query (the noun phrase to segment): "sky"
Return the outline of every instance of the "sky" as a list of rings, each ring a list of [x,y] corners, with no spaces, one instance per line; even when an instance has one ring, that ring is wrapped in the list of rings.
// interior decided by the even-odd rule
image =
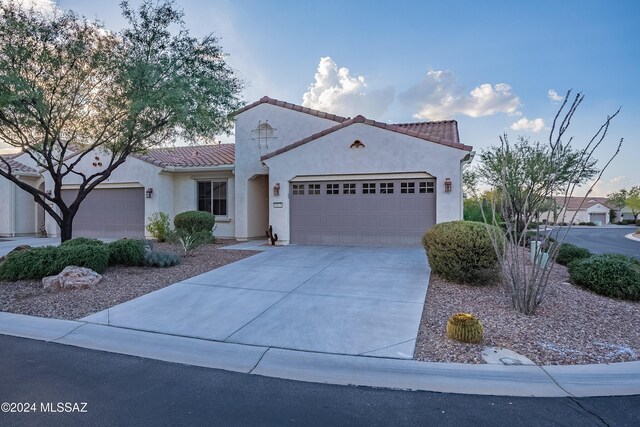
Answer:
[[[620,188],[640,185],[640,148],[638,124],[640,117],[640,1],[569,1],[416,1],[198,0],[184,0],[175,2],[184,10],[186,26],[195,37],[215,33],[228,56],[228,62],[248,84],[242,95],[247,104],[266,96],[342,115],[365,117],[389,123],[457,119],[461,142],[473,146],[477,154],[499,143],[499,136],[506,132],[514,140],[520,135],[547,141],[551,123],[568,89],[586,94],[569,132],[576,147],[581,147],[610,115],[622,106],[619,116],[612,121],[608,137],[596,154],[603,164],[612,155],[620,138],[624,138],[623,148],[594,189],[593,195],[603,196]],[[117,30],[124,26],[118,0],[57,0],[57,7],[102,20],[107,28]],[[50,0],[29,0],[49,8]],[[221,140],[233,142],[233,137],[220,136]]]

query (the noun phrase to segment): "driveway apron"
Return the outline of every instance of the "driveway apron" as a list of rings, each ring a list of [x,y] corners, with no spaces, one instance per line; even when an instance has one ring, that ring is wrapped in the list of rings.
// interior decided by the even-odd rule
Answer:
[[[420,248],[393,248],[306,246],[291,245],[270,250],[194,277],[87,317],[86,321],[118,327],[219,341],[316,352],[401,358],[412,358],[430,274],[424,251]]]

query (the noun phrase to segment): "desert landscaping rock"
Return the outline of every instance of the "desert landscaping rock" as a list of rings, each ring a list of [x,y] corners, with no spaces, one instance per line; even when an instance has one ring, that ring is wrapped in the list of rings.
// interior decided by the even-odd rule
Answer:
[[[58,275],[42,278],[43,288],[47,290],[80,289],[85,289],[93,287],[102,280],[102,276],[96,272],[88,268],[73,266],[68,266],[60,273]]]
[[[500,286],[476,287],[452,283],[432,274],[426,300],[414,357],[419,360],[439,362],[484,363],[481,352],[488,346],[512,350],[539,365],[608,363],[640,360],[640,330],[636,323],[640,316],[640,303],[609,298],[591,292],[567,282],[568,275],[565,267],[555,265],[547,296],[536,315],[528,316],[517,313],[512,307],[508,292]],[[468,312],[477,316],[484,326],[485,340],[479,344],[465,344],[448,339],[445,335],[445,326],[448,318],[455,312]]]
[[[5,256],[0,257],[0,264],[1,264],[5,261],[6,257],[14,253],[20,252],[29,249],[31,249],[31,246],[27,245],[19,245],[12,250]]]
[[[236,241],[221,241],[217,244],[201,246],[182,258],[182,263],[177,266],[164,268],[112,266],[108,268],[98,286],[81,291],[67,290],[56,292],[50,292],[44,289],[40,281],[0,282],[0,311],[62,319],[78,319],[157,290],[186,279],[258,253],[254,251],[222,250],[221,247]],[[183,255],[182,250],[176,245],[165,243],[155,243],[155,250]]]

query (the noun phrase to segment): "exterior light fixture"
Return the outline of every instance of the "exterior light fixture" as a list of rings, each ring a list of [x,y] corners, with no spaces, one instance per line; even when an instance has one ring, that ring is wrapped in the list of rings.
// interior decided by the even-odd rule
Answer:
[[[153,188],[147,188],[145,192],[146,194],[146,198],[151,198],[153,193]]]
[[[273,195],[275,196],[279,196],[280,190],[280,183],[276,183],[273,188]]]
[[[450,179],[450,178],[447,177],[444,182],[445,192],[451,192],[452,188],[452,183]]]

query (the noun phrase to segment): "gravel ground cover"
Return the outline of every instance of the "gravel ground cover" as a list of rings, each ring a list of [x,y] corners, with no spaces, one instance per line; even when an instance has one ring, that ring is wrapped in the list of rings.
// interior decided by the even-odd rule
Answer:
[[[512,350],[527,357],[537,364],[576,364],[607,363],[640,360],[640,303],[613,299],[596,294],[567,282],[568,278],[567,268],[555,265],[548,296],[534,316],[527,316],[515,312],[511,305],[510,297],[505,289],[498,285],[486,287],[474,287],[449,282],[432,274],[425,304],[414,357],[424,361],[472,363],[483,363],[481,352],[485,346],[502,347]],[[469,312],[477,316],[484,325],[485,341],[479,344],[465,344],[448,339],[444,333],[447,319],[456,312]]]
[[[187,255],[182,257],[182,263],[178,266],[163,268],[111,266],[106,271],[101,282],[91,289],[52,292],[43,290],[41,281],[0,282],[0,311],[62,319],[78,319],[157,290],[172,284],[258,253],[254,251],[238,250],[220,250],[222,246],[236,242],[232,240],[226,241],[222,240],[214,245],[204,245],[197,248]],[[180,248],[176,245],[165,243],[155,243],[155,250],[165,252],[182,253]]]

